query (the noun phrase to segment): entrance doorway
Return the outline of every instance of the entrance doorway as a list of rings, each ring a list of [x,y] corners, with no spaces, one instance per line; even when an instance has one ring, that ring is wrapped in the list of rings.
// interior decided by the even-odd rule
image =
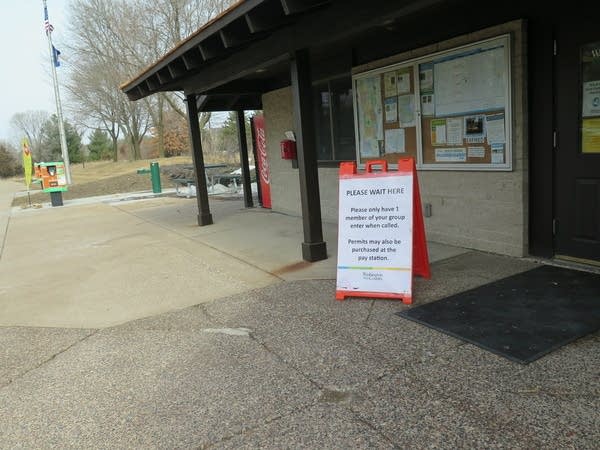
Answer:
[[[556,83],[556,126],[557,136],[556,143],[554,200],[555,220],[555,256],[559,258],[564,257],[600,265],[600,30],[595,23],[572,22],[559,25],[557,30]]]

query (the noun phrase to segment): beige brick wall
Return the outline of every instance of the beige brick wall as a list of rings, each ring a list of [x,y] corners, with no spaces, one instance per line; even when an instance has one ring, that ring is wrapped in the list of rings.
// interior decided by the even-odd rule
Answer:
[[[301,215],[298,170],[293,168],[291,160],[281,160],[279,142],[285,138],[284,131],[293,130],[292,101],[292,95],[290,87],[266,93],[263,97],[263,112],[265,120],[266,143],[271,173],[271,188],[272,210],[294,215]]]
[[[513,170],[509,172],[459,171],[422,171],[418,173],[422,202],[432,204],[432,216],[425,219],[427,238],[433,241],[514,256],[527,255],[528,241],[528,172],[527,131],[528,127],[527,108],[525,24],[519,20],[441,43],[361,67],[358,71],[379,67],[507,33],[511,33],[512,97],[512,146]],[[286,88],[264,94],[263,103],[269,160],[271,168],[273,210],[294,215],[301,215],[298,169],[292,168],[292,162],[280,159],[279,142],[284,138],[284,131],[293,129],[291,89]],[[324,222],[337,223],[338,193],[337,169],[321,167],[319,174],[322,214]]]

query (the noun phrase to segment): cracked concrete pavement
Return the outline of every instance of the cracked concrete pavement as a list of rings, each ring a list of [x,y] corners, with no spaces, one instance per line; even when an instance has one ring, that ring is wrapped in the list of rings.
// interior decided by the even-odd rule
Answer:
[[[396,301],[362,299],[335,300],[335,256],[314,265],[300,263],[301,222],[296,218],[241,207],[239,202],[211,200],[215,225],[197,228],[194,199],[155,198],[137,201],[89,203],[30,211],[1,210],[0,229],[4,231],[0,276],[0,448],[144,448],[453,448],[597,448],[600,441],[600,334],[592,334],[524,366],[395,315],[408,306]],[[430,244],[432,279],[415,279],[415,303],[429,302],[534,267],[538,262]],[[330,255],[335,255],[335,226],[324,229]]]

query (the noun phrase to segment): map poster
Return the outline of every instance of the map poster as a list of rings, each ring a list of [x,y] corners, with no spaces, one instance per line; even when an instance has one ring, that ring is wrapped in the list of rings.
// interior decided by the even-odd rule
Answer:
[[[379,141],[383,141],[384,137],[383,126],[383,107],[381,99],[381,85],[380,76],[357,79],[356,83],[358,102],[358,112],[359,152],[361,157],[376,157],[380,155],[379,145]]]

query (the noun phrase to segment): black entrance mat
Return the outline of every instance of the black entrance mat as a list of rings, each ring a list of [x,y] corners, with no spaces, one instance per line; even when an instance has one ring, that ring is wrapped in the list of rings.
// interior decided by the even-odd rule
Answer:
[[[460,293],[431,303],[398,312],[396,314],[468,342],[522,364],[527,364],[581,337],[600,329],[600,274],[596,274],[551,266],[542,266],[462,293]]]

